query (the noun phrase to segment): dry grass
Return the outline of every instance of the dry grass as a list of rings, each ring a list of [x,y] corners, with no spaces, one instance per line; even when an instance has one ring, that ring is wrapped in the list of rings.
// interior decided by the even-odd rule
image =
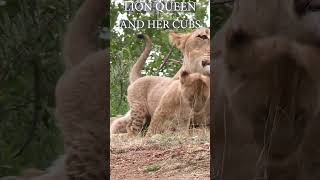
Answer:
[[[210,161],[210,151],[209,147],[210,135],[209,130],[205,129],[193,129],[186,133],[170,133],[158,134],[151,137],[144,137],[138,136],[134,138],[130,138],[125,134],[112,135],[111,140],[111,179],[182,179],[210,179],[209,171]]]

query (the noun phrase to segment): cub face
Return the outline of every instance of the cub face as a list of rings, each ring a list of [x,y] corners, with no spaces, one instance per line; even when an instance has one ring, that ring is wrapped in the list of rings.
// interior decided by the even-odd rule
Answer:
[[[183,71],[181,74],[180,78],[181,88],[183,98],[187,99],[191,105],[192,106],[196,105],[195,104],[195,103],[199,103],[204,104],[209,97],[210,93],[210,78],[207,76],[203,75],[199,73],[191,73],[187,71]]]

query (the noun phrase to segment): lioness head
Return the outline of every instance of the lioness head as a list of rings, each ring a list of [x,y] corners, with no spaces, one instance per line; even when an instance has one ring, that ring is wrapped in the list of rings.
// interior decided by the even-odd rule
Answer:
[[[206,28],[200,28],[194,30],[190,33],[181,33],[171,32],[169,35],[170,42],[176,46],[183,54],[184,58],[184,63],[183,61],[184,68],[192,73],[199,73],[207,75],[211,74],[210,73],[210,29]]]
[[[210,78],[207,76],[203,75],[199,73],[191,73],[187,71],[182,71],[180,79],[181,87],[183,98],[186,98],[189,102],[192,107],[196,108],[196,112],[198,107],[200,111],[203,107],[203,106],[209,97],[210,93]],[[199,107],[196,106],[199,105]]]
[[[320,0],[261,0],[256,2],[256,0],[235,0],[231,16],[229,20],[230,22],[226,31],[230,38],[226,40],[228,41],[232,40],[232,42],[235,46],[244,44],[252,40],[273,36],[282,36],[305,44],[320,45],[320,26],[319,22],[320,18]]]

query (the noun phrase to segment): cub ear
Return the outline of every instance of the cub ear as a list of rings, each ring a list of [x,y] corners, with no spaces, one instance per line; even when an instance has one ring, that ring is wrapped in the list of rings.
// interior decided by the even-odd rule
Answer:
[[[206,76],[204,76],[203,80],[208,87],[210,87],[210,77]]]
[[[190,33],[184,33],[170,32],[169,35],[169,39],[170,43],[174,45],[179,49],[182,51],[183,51],[185,47],[185,43],[187,39],[190,35]]]
[[[184,84],[186,81],[186,79],[189,75],[191,73],[185,70],[184,70],[181,72],[180,79],[181,84]]]
[[[210,88],[210,78],[205,76],[202,76],[201,79],[201,83],[207,87]]]

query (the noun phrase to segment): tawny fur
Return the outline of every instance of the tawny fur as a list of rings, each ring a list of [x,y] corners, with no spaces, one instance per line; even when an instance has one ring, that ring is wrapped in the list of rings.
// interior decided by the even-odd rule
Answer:
[[[221,62],[216,62],[215,76],[214,102],[212,108],[215,131],[215,151],[216,157],[214,166],[219,179],[225,180],[234,179],[256,179],[263,175],[272,180],[315,180],[320,178],[320,172],[318,156],[320,145],[316,139],[320,136],[319,129],[320,85],[319,87],[320,51],[319,46],[320,38],[319,23],[315,23],[320,17],[319,12],[307,12],[302,15],[295,12],[296,1],[290,0],[281,1],[273,0],[262,0],[258,2],[239,0],[234,3],[233,13],[225,27],[224,39]]]
[[[205,118],[200,120],[204,126],[208,126],[209,115],[204,111],[209,110],[204,106],[209,103],[210,80],[208,76],[202,75],[198,73],[189,74],[189,73],[183,70],[181,75],[180,80],[176,80],[170,84],[166,92],[162,96],[158,105],[155,110],[154,114],[152,116],[150,125],[147,134],[149,136],[159,133],[172,129],[185,132],[189,129],[190,125],[195,123],[196,118]]]
[[[57,83],[56,92],[56,117],[63,134],[65,145],[65,155],[50,167],[44,175],[34,178],[40,180],[94,179],[106,179],[107,175],[106,171],[107,163],[105,156],[107,150],[108,130],[105,124],[107,115],[107,107],[106,88],[107,80],[106,76],[108,65],[106,55],[106,50],[99,50],[97,47],[97,31],[99,22],[104,16],[106,12],[106,0],[86,0],[70,24],[65,37],[64,52],[64,58],[67,66],[67,70]]]
[[[56,117],[64,137],[66,158],[65,159],[65,173],[69,179],[107,179],[107,174],[106,170],[107,166],[106,155],[109,129],[108,131],[106,124],[107,114],[107,85],[108,81],[106,76],[109,63],[106,57],[106,50],[97,48],[97,31],[99,23],[105,15],[107,9],[105,0],[86,0],[73,19],[68,29],[65,40],[65,49],[64,54],[66,63],[71,65],[61,78],[57,84],[56,91]]]
[[[136,135],[142,130],[143,126],[148,118],[152,117],[155,110],[158,105],[163,94],[167,91],[170,84],[174,82],[173,78],[164,77],[150,76],[146,76],[137,80],[133,84],[128,87],[128,101],[131,113],[130,114],[130,120],[127,126],[127,132],[131,135]]]
[[[152,115],[159,102],[161,97],[169,86],[173,81],[173,79],[178,79],[182,70],[187,70],[191,72],[197,72],[208,75],[210,72],[210,51],[210,30],[207,28],[200,28],[188,33],[177,33],[173,32],[169,34],[169,38],[172,44],[174,44],[184,54],[183,65],[174,78],[160,77],[150,76],[141,78],[142,80],[138,79],[139,82],[134,82],[128,89],[128,102],[130,106],[131,113],[133,117],[124,118],[115,121],[111,124],[111,128],[116,132],[115,127],[124,128],[117,122],[124,124],[123,122],[127,122],[127,129],[129,134],[136,134],[141,130],[143,125]],[[139,66],[134,65],[134,67],[141,67],[139,68],[135,68],[131,70],[130,74],[136,74],[140,75],[142,68],[141,64],[145,63],[146,57],[144,53],[139,57],[145,57],[145,58],[139,58],[138,62]],[[146,42],[146,47],[144,51],[145,52],[151,52],[147,50],[149,41],[147,35]],[[133,111],[131,108],[132,105]]]
[[[193,73],[197,72],[202,74],[209,75],[211,70],[206,67],[210,67],[210,29],[206,28],[200,28],[196,29],[189,33],[179,33],[173,32],[169,33],[169,38],[170,42],[174,45],[180,50],[183,55],[183,64],[179,71],[178,71],[174,77],[174,79],[178,79],[180,77],[181,71],[186,70]]]
[[[110,134],[114,134],[125,133],[127,132],[126,127],[130,119],[130,111],[129,111],[123,116],[119,116],[111,118],[110,133]]]
[[[142,77],[141,75],[141,71],[143,68],[146,61],[151,51],[152,47],[152,43],[150,37],[148,35],[144,35],[140,34],[140,38],[143,38],[145,42],[145,46],[144,50],[136,62],[131,69],[129,76],[129,80],[130,84],[131,84],[138,79]]]
[[[129,80],[130,84],[134,83],[137,79],[141,78],[141,71],[149,55],[152,48],[152,42],[149,36],[141,34],[137,36],[139,37],[137,38],[144,39],[145,43],[145,47],[144,50],[136,62],[131,69],[129,76]],[[111,124],[110,125],[110,134],[126,133],[127,132],[126,127],[127,127],[129,122],[130,122],[130,116],[131,112],[129,110],[124,117],[111,117],[110,120]]]

